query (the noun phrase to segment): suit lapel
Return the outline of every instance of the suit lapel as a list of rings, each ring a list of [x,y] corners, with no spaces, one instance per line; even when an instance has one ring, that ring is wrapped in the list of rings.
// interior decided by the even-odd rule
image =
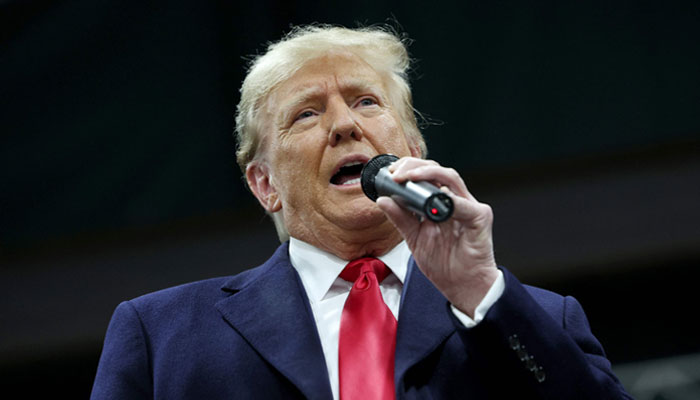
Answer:
[[[216,307],[232,327],[237,331],[272,365],[294,384],[308,398],[332,398],[325,360],[315,324],[306,295],[296,272],[288,260],[288,244],[283,244],[263,266],[252,272],[252,276],[237,277],[225,285],[222,289],[233,294],[217,303]]]
[[[446,298],[442,295],[417,267],[412,257],[408,267],[408,272],[403,292],[399,314],[397,332],[397,342],[395,366],[395,382],[400,386],[404,376],[408,369],[430,354],[449,336],[455,331],[455,327],[448,314],[448,307]]]

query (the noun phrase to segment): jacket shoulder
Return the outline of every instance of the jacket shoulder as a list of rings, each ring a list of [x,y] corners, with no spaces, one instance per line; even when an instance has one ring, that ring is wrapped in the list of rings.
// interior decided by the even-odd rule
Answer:
[[[168,310],[173,310],[173,312],[183,313],[187,311],[196,311],[201,308],[205,307],[209,308],[215,303],[241,288],[256,280],[277,264],[288,260],[287,244],[285,243],[278,248],[271,258],[261,265],[241,272],[234,275],[211,278],[183,284],[163,289],[140,296],[128,301],[136,310],[139,314],[151,312],[161,313]]]

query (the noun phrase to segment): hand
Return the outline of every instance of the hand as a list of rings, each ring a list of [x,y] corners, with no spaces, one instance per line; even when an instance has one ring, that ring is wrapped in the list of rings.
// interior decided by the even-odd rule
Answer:
[[[420,269],[455,307],[472,318],[476,307],[481,301],[495,280],[498,274],[493,252],[492,230],[493,214],[490,206],[478,202],[469,192],[463,180],[454,169],[442,167],[436,161],[405,157],[392,164],[389,168],[394,180],[400,183],[407,180],[418,181],[428,181],[436,185],[453,199],[454,212],[451,218],[443,222],[435,223],[425,218],[419,220],[413,213],[402,208],[389,197],[384,196],[377,199],[377,204],[395,226],[406,241]]]

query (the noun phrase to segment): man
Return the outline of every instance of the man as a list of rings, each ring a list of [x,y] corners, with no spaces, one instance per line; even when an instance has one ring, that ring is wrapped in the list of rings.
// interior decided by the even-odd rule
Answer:
[[[627,398],[576,300],[521,284],[505,268],[498,269],[493,256],[491,209],[474,198],[457,172],[424,158],[426,149],[414,117],[406,74],[409,62],[405,46],[397,36],[380,29],[353,30],[321,26],[298,28],[254,61],[242,87],[237,119],[239,142],[238,159],[253,195],[273,218],[283,243],[266,264],[233,277],[202,281],[150,294],[121,304],[112,317],[91,398],[207,398],[503,398],[590,399]],[[380,197],[375,204],[362,193],[358,171],[372,156],[388,153],[401,158],[389,167],[395,181],[431,181],[454,201],[454,214],[447,222],[435,223],[415,217],[390,198]]]

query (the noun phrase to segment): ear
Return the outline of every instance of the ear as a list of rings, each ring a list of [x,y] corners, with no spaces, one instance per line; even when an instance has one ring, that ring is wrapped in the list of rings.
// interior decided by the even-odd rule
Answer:
[[[267,165],[263,162],[253,161],[246,168],[246,179],[251,190],[262,206],[267,212],[272,213],[279,211],[281,208],[281,202],[278,194],[271,181]]]
[[[419,158],[424,158],[424,156],[422,153],[420,146],[415,140],[411,140],[409,145],[411,154],[412,157]]]

